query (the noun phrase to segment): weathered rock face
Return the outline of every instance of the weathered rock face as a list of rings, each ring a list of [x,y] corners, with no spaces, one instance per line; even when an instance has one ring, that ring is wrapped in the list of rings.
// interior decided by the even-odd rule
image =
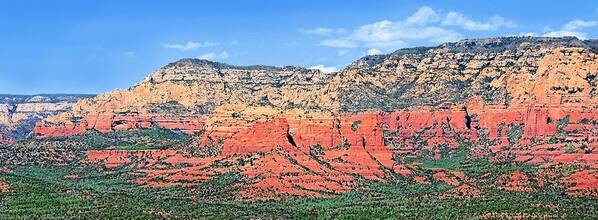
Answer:
[[[287,107],[316,105],[327,101],[325,96],[319,103],[309,103],[311,92],[323,86],[327,78],[318,71],[297,67],[284,67],[254,66],[240,67],[203,60],[191,59],[183,59],[164,67],[153,73],[137,85],[127,90],[108,93],[95,98],[81,101],[74,107],[72,112],[73,116],[102,113],[119,113],[123,114],[132,113],[172,116],[209,114],[217,107],[224,104],[236,104],[240,103],[266,106]]]
[[[48,116],[63,113],[70,111],[71,107],[81,98],[91,98],[91,95],[39,95],[33,96],[11,95],[0,95],[0,143],[9,143],[23,138],[30,134],[37,122]]]
[[[597,72],[590,71],[596,68],[595,50],[589,43],[572,38],[498,38],[482,40],[466,40],[455,43],[448,43],[432,48],[403,49],[387,55],[369,56],[356,61],[337,76],[330,85],[337,88],[342,109],[357,112],[370,109],[378,109],[390,111],[400,108],[418,105],[437,106],[445,102],[462,103],[473,97],[481,97],[486,103],[509,105],[522,102],[531,102],[544,99],[549,95],[595,96],[595,91],[591,90]],[[562,77],[564,75],[574,78]]]
[[[56,136],[65,136],[83,133],[87,130],[97,130],[103,132],[126,129],[143,128],[149,127],[153,124],[158,123],[160,127],[184,130],[191,133],[202,129],[203,124],[198,119],[213,112],[215,108],[225,104],[233,104],[240,103],[261,106],[279,107],[283,109],[293,108],[297,106],[308,108],[315,108],[321,103],[332,103],[327,96],[320,96],[317,102],[311,101],[314,97],[312,92],[320,89],[328,78],[319,71],[296,67],[281,67],[257,66],[239,67],[197,59],[184,59],[174,63],[170,64],[153,73],[139,84],[125,91],[116,91],[78,102],[70,112],[52,117],[39,124],[35,130],[36,134],[41,137]]]
[[[371,111],[391,111],[412,106],[430,106],[437,107],[447,102],[463,103],[472,98],[479,99],[486,104],[506,107],[536,103],[546,104],[568,102],[588,104],[594,102],[596,96],[597,70],[596,55],[593,41],[581,41],[575,38],[550,38],[510,37],[479,40],[468,40],[427,48],[403,49],[389,55],[369,56],[355,62],[339,73],[326,75],[318,71],[294,67],[277,67],[259,66],[239,67],[202,60],[184,59],[166,66],[153,73],[137,85],[127,90],[108,93],[92,99],[85,99],[77,103],[70,112],[51,117],[38,126],[35,133],[41,136],[54,136],[78,134],[91,129],[106,132],[116,130],[148,127],[156,117],[179,118],[193,118],[190,127],[185,128],[185,122],[176,126],[184,130],[197,130],[199,121],[194,118],[208,118],[219,115],[215,110],[221,106],[235,104],[267,107],[282,111],[297,109],[319,112],[341,113]]]
[[[12,143],[13,140],[11,140],[13,139],[4,134],[0,133],[0,144],[7,144]]]
[[[239,199],[269,199],[287,196],[311,196],[324,197],[360,186],[356,176],[370,180],[383,181],[396,175],[424,183],[431,181],[440,181],[452,186],[469,187],[472,181],[459,170],[437,170],[429,176],[423,175],[419,165],[407,161],[414,158],[424,158],[440,160],[450,156],[454,150],[464,146],[471,146],[472,158],[478,157],[499,162],[506,159],[543,167],[554,165],[572,165],[586,167],[592,178],[587,180],[580,180],[576,175],[563,179],[564,183],[576,184],[570,188],[572,195],[588,195],[596,184],[594,171],[598,168],[598,134],[597,130],[598,114],[578,106],[552,107],[534,105],[507,109],[500,106],[480,106],[471,102],[464,105],[447,105],[440,109],[427,107],[400,110],[392,112],[368,112],[343,116],[328,114],[303,114],[299,112],[276,112],[261,108],[233,106],[215,110],[221,113],[243,109],[238,117],[212,121],[206,132],[192,148],[220,147],[213,156],[195,156],[185,152],[171,150],[149,151],[128,151],[110,150],[88,151],[89,161],[104,163],[108,169],[123,166],[144,168],[136,171],[146,174],[133,181],[148,186],[194,185],[229,172],[240,172],[247,182],[239,188]],[[539,182],[541,177],[528,178],[520,173],[500,176],[495,184],[503,190],[530,191],[529,181]],[[269,115],[267,119],[251,120],[265,113]],[[556,141],[551,137],[560,137],[564,139]],[[157,165],[165,163],[172,166],[165,167]],[[557,122],[567,118],[567,123]]]
[[[380,181],[396,174],[412,177],[418,184],[438,181],[457,186],[469,180],[457,171],[441,171],[428,176],[422,176],[417,164],[405,163],[411,158],[442,159],[464,145],[471,146],[469,157],[483,158],[496,163],[507,160],[544,166],[556,164],[580,164],[593,172],[598,168],[598,107],[596,42],[567,38],[508,37],[504,38],[460,41],[429,48],[404,49],[388,55],[370,56],[358,60],[342,71],[331,75],[295,67],[238,67],[209,61],[185,59],[168,65],[152,74],[139,84],[125,91],[118,91],[79,101],[70,112],[50,117],[36,126],[35,133],[38,137],[56,137],[82,134],[90,130],[105,132],[159,127],[203,134],[188,147],[210,151],[200,157],[175,151],[133,152],[94,151],[87,155],[92,162],[105,161],[110,167],[128,164],[128,157],[146,157],[157,163],[190,164],[194,166],[166,170],[150,166],[143,170],[148,175],[135,181],[149,185],[186,185],[232,171],[239,171],[252,182],[242,190],[241,197],[274,197],[284,195],[300,195],[319,196],[346,191],[360,184],[354,176]],[[506,190],[518,190],[533,178],[516,174],[504,176],[498,184]],[[584,182],[574,178],[566,180],[580,185],[580,189],[593,190]]]
[[[76,122],[68,121],[59,126],[47,125],[44,123],[38,123],[34,130],[34,134],[38,137],[61,137],[79,135],[91,130],[98,131],[103,133],[141,129],[149,129],[155,127],[167,129],[178,130],[191,135],[203,130],[204,123],[202,118],[184,117],[170,117],[151,115],[122,115],[106,113],[106,114],[89,115],[85,116],[80,120]]]
[[[339,118],[331,115],[368,111],[391,111],[412,106],[429,106],[424,110],[400,110],[397,117],[402,116],[400,126],[420,129],[449,120],[460,129],[465,125],[466,116],[470,118],[468,129],[476,122],[489,131],[490,138],[498,138],[501,124],[519,123],[525,125],[525,134],[531,137],[551,135],[557,130],[555,124],[537,122],[556,120],[566,116],[578,117],[567,112],[589,116],[583,119],[591,120],[596,103],[596,76],[598,67],[593,41],[581,41],[575,38],[529,38],[525,37],[459,41],[430,48],[403,49],[389,55],[369,56],[355,62],[342,72],[328,76],[316,71],[293,67],[275,67],[259,66],[239,67],[202,60],[185,59],[168,65],[152,74],[139,84],[125,91],[116,91],[78,102],[70,112],[51,117],[36,127],[35,132],[39,137],[76,135],[89,130],[107,132],[151,127],[155,125],[165,128],[178,129],[191,133],[205,129],[206,133],[200,142],[205,145],[210,139],[226,139],[243,128],[248,128],[255,122],[264,122],[283,115],[292,115],[302,111],[305,118],[326,116],[325,123],[335,123]],[[473,100],[465,110],[447,110],[443,103],[464,103],[468,100]],[[301,119],[296,119],[299,129],[305,129]],[[470,115],[476,115],[474,122]],[[474,129],[471,136],[477,135]]]

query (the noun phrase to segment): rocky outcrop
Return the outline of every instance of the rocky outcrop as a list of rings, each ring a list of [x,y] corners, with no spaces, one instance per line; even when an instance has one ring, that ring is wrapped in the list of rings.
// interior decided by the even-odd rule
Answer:
[[[509,37],[505,38],[474,40],[465,40],[454,43],[447,43],[433,48],[403,49],[387,55],[368,56],[356,61],[335,77],[331,87],[336,87],[342,109],[350,112],[377,109],[388,111],[416,105],[437,106],[447,102],[462,103],[473,97],[478,97],[488,104],[508,106],[512,104],[542,100],[554,95],[588,96],[595,97],[592,87],[596,73],[596,59],[595,49],[587,42],[571,38],[547,38]],[[563,74],[574,78],[563,77]]]
[[[63,137],[83,134],[88,131],[94,130],[103,133],[141,129],[149,129],[154,127],[174,130],[178,130],[191,135],[203,130],[204,123],[202,118],[182,117],[168,117],[156,115],[122,115],[106,113],[107,114],[87,115],[77,122],[67,121],[59,127],[54,124],[48,124],[43,122],[37,124],[34,130],[34,134],[38,137],[44,138],[51,137]]]
[[[224,104],[243,104],[280,107],[315,106],[328,100],[324,97],[317,103],[306,102],[310,97],[313,91],[323,86],[327,81],[327,76],[316,70],[310,70],[299,67],[289,67],[253,66],[241,67],[203,60],[193,59],[183,59],[164,67],[151,74],[139,84],[127,90],[113,92],[101,95],[93,99],[87,99],[77,103],[71,112],[71,117],[78,117],[90,114],[115,113],[122,114],[154,114],[168,116],[195,115],[203,115],[211,113],[215,108]]]
[[[465,104],[451,104],[440,108],[422,107],[386,112],[369,112],[344,116],[283,113],[277,114],[261,121],[248,121],[242,118],[217,126],[206,127],[206,132],[199,141],[200,145],[207,145],[215,140],[222,140],[223,155],[246,154],[270,150],[289,143],[305,153],[309,153],[311,146],[318,146],[325,150],[354,146],[375,151],[384,151],[389,147],[395,150],[396,155],[407,156],[421,156],[421,150],[433,151],[440,147],[458,148],[460,144],[457,139],[473,143],[485,142],[479,145],[485,147],[490,151],[497,152],[507,148],[515,153],[516,160],[529,161],[539,161],[543,163],[557,162],[572,162],[572,160],[581,160],[598,167],[597,158],[595,154],[566,153],[563,146],[553,145],[551,152],[546,152],[547,146],[543,146],[543,140],[560,134],[568,138],[577,139],[587,144],[587,152],[593,152],[597,145],[598,136],[594,123],[598,122],[598,112],[587,108],[588,105],[580,106],[565,103],[555,106],[537,104],[507,108],[493,105],[480,105],[473,100]],[[566,159],[568,154],[574,157],[570,161]],[[243,124],[244,126],[228,126],[231,124]]]
[[[0,179],[0,192],[6,192],[10,191],[11,187],[10,184],[9,184],[5,182]]]
[[[11,138],[8,136],[4,134],[0,133],[0,144],[8,144],[13,142],[12,138]]]
[[[36,123],[42,119],[52,115],[68,112],[77,101],[82,98],[91,98],[91,95],[36,95],[32,96],[14,95],[0,95],[0,143],[9,143],[15,140],[19,140],[24,138],[31,133]]]

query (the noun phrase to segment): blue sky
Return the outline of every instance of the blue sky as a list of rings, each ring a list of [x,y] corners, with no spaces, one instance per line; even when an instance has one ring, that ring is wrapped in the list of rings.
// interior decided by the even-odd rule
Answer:
[[[308,0],[204,1],[100,0],[90,1],[0,0],[0,93],[21,94],[56,93],[101,93],[134,85],[155,69],[181,58],[204,58],[239,65],[263,64],[268,65],[295,65],[332,71],[338,69],[367,54],[386,53],[404,47],[435,45],[442,42],[471,38],[522,35],[550,36],[575,35],[584,38],[598,38],[598,1],[582,0],[554,1],[517,1],[511,0],[489,1],[406,1],[392,0],[363,1],[339,0],[324,1]]]

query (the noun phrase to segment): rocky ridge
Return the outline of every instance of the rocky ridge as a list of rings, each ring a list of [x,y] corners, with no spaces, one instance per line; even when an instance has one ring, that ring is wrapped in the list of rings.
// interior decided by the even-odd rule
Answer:
[[[340,72],[328,75],[318,71],[295,67],[270,67],[262,66],[240,67],[202,60],[184,59],[161,68],[131,89],[113,92],[77,102],[72,111],[48,118],[36,126],[35,133],[39,138],[81,135],[93,129],[104,133],[157,127],[201,134],[182,152],[173,150],[135,151],[96,150],[86,152],[90,161],[104,163],[108,169],[123,166],[143,167],[136,171],[147,175],[134,181],[150,186],[187,185],[204,181],[233,170],[241,172],[249,183],[238,191],[241,198],[274,198],[285,195],[327,196],[360,186],[360,178],[383,181],[401,175],[419,182],[442,181],[448,184],[468,188],[473,184],[457,170],[422,170],[419,164],[409,162],[416,158],[439,160],[453,157],[459,149],[468,148],[468,158],[482,158],[493,163],[512,161],[546,167],[562,164],[585,167],[577,176],[590,176],[596,180],[598,136],[598,118],[596,41],[571,38],[506,37],[463,41],[444,44],[436,47],[403,49],[387,55],[368,56],[356,61]],[[588,184],[574,175],[561,179],[574,185],[571,194],[595,196],[596,183]],[[516,173],[502,176],[496,183],[506,190],[524,189],[508,181],[529,178]],[[153,165],[167,162],[176,168],[168,169]],[[131,158],[145,158],[142,166]]]
[[[556,38],[506,37],[500,38],[473,40],[465,40],[454,43],[446,43],[436,47],[403,49],[387,55],[368,56],[356,61],[335,77],[332,85],[337,88],[342,109],[353,112],[374,109],[390,111],[400,108],[419,105],[437,106],[447,102],[462,103],[473,97],[479,97],[489,104],[501,104],[507,106],[518,103],[542,100],[550,96],[588,96],[595,97],[594,81],[595,55],[596,47],[594,41],[582,41],[572,37]],[[569,72],[574,69],[580,72],[567,76],[575,79],[564,78],[556,73],[565,73],[567,67]],[[559,78],[559,80],[547,81],[545,77]]]
[[[77,103],[70,115],[63,115],[62,119],[77,118],[85,115],[111,113],[121,114],[192,115],[209,115],[214,109],[225,104],[240,104],[266,106],[282,109],[291,109],[295,108],[337,112],[357,112],[371,110],[391,111],[400,108],[422,105],[437,106],[447,102],[462,103],[472,97],[480,97],[489,104],[509,104],[543,99],[551,95],[595,97],[596,72],[591,72],[595,66],[595,41],[583,41],[573,37],[553,38],[523,37],[506,37],[492,39],[470,40],[444,44],[436,47],[402,49],[387,55],[368,56],[354,62],[342,71],[330,75],[314,70],[296,67],[247,66],[243,67],[196,59],[183,59],[168,65],[151,74],[144,80],[130,89],[103,94],[93,99],[87,99]],[[579,68],[580,73],[568,76],[574,79],[568,79],[558,75],[567,69]]]
[[[38,121],[49,116],[67,112],[80,98],[89,98],[94,97],[91,95],[33,95],[29,96],[21,95],[0,95],[0,143],[10,143],[16,140],[22,139],[29,135]]]

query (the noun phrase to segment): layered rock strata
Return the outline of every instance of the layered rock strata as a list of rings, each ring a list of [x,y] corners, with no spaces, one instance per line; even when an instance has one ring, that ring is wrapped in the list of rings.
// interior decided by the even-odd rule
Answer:
[[[557,164],[577,164],[592,172],[579,174],[595,176],[597,168],[598,118],[596,40],[584,41],[569,37],[560,38],[507,37],[446,43],[436,47],[403,49],[387,55],[368,56],[356,61],[340,72],[329,74],[297,67],[235,66],[202,60],[184,59],[161,68],[134,87],[79,101],[72,111],[48,118],[35,127],[37,137],[56,137],[82,134],[90,130],[107,132],[158,127],[202,134],[188,148],[211,150],[210,154],[200,156],[174,151],[122,151],[104,150],[88,152],[89,161],[103,161],[110,167],[131,165],[131,158],[146,158],[153,162],[138,171],[147,174],[136,182],[153,186],[194,184],[231,171],[241,172],[250,184],[239,187],[241,197],[266,198],[284,195],[328,196],[360,186],[355,177],[383,181],[397,175],[407,176],[422,184],[438,181],[468,189],[474,186],[472,180],[455,170],[436,170],[431,177],[422,175],[418,164],[409,162],[413,157],[438,160],[452,156],[457,149],[467,147],[471,158],[484,158],[492,162],[513,161],[547,167]],[[519,190],[526,177],[515,173],[501,178],[500,186],[507,190]],[[578,184],[582,194],[595,189],[578,178],[562,180]],[[177,166],[171,169],[162,169],[150,164],[163,162]]]
[[[35,95],[31,96],[15,95],[0,95],[0,143],[10,143],[16,140],[22,139],[29,135],[34,128],[36,123],[42,119],[52,115],[55,115],[69,111],[76,102],[82,98],[91,98],[91,95]]]

